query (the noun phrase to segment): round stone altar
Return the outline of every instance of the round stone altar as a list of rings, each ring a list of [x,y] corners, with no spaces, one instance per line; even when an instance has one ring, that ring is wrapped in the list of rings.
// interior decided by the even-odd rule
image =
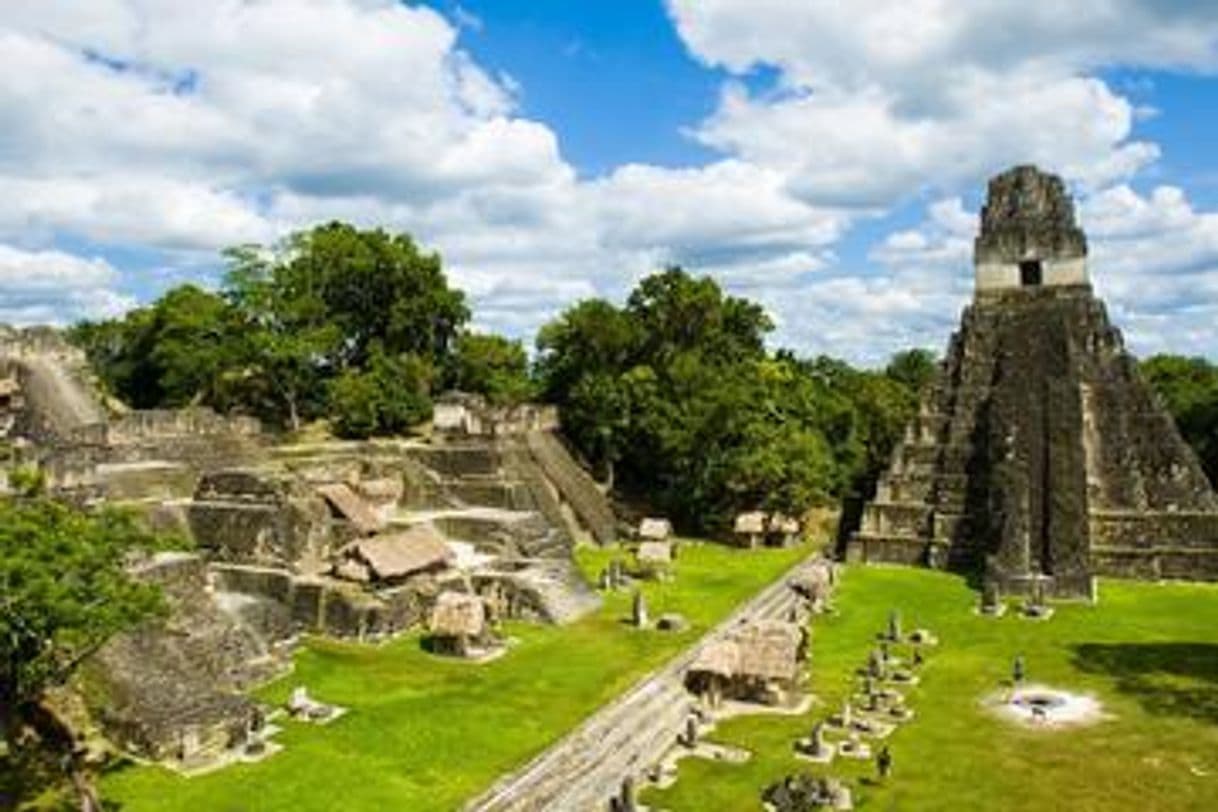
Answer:
[[[1003,719],[1026,726],[1051,729],[1094,724],[1104,718],[1102,705],[1094,696],[1074,693],[1042,685],[1027,685],[1011,690],[1005,690],[989,697],[986,702],[987,706]]]

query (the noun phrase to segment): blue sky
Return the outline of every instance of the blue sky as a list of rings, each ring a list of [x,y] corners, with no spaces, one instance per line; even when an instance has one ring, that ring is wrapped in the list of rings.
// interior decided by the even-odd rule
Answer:
[[[998,0],[967,4],[936,0],[803,0],[625,0],[609,4],[555,0],[435,0],[427,5],[389,0],[230,0],[191,7],[168,0],[14,0],[0,17],[0,51],[10,68],[0,80],[0,191],[10,204],[0,215],[0,320],[57,323],[116,314],[183,280],[215,284],[222,246],[273,240],[322,219],[337,218],[409,232],[442,253],[453,279],[471,294],[478,326],[530,339],[538,325],[581,296],[621,297],[643,273],[678,261],[766,304],[780,326],[774,343],[872,363],[909,344],[941,348],[971,292],[970,253],[979,196],[989,175],[1016,162],[1036,162],[1067,177],[1091,240],[1093,280],[1136,351],[1218,355],[1218,153],[1211,148],[1218,89],[1218,8],[1140,0],[1092,0],[1072,8],[1051,0]]]

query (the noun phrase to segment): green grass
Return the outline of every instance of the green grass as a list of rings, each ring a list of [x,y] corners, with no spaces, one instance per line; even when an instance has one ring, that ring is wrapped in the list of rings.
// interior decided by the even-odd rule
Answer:
[[[814,629],[812,687],[823,703],[804,718],[749,717],[725,723],[711,738],[747,747],[756,754],[751,762],[737,767],[693,760],[681,762],[679,783],[667,791],[647,794],[645,801],[669,810],[759,810],[761,788],[791,772],[826,772],[793,758],[792,743],[840,705],[892,607],[902,609],[906,628],[929,626],[943,642],[930,653],[921,684],[907,693],[918,717],[889,738],[895,772],[883,786],[859,783],[874,774],[873,764],[836,761],[827,772],[852,780],[857,805],[876,810],[1068,810],[1075,812],[1126,810],[1210,810],[1218,808],[1218,586],[1103,582],[1098,606],[1064,605],[1049,622],[1036,623],[1009,616],[996,620],[977,617],[970,611],[977,597],[956,577],[911,568],[850,568],[838,596],[839,615],[817,619]],[[1018,729],[990,716],[979,701],[1008,679],[1015,654],[1025,655],[1029,680],[1098,695],[1113,718],[1090,728],[1056,731]]]
[[[653,614],[676,610],[691,620],[691,630],[675,635],[636,631],[626,624],[631,596],[626,592],[609,597],[603,610],[565,629],[511,623],[507,632],[519,642],[502,658],[483,666],[443,659],[422,652],[417,633],[378,647],[311,639],[296,658],[295,672],[260,692],[267,701],[282,702],[295,685],[306,685],[315,698],[349,707],[352,712],[327,727],[315,727],[288,721],[278,739],[287,749],[256,765],[238,765],[207,775],[186,779],[160,768],[129,766],[109,772],[102,783],[104,796],[127,811],[262,812],[324,810],[450,810],[532,756],[646,673],[666,660],[809,552],[805,549],[744,552],[707,544],[685,545],[672,582],[644,587]],[[595,575],[616,553],[604,550],[580,550],[578,561],[587,574]]]

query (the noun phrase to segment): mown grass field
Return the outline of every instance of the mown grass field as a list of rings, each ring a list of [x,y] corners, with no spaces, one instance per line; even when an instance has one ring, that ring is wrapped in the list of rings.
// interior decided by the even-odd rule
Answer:
[[[977,597],[958,577],[905,568],[850,568],[839,593],[839,615],[815,621],[812,689],[824,703],[804,718],[751,717],[727,722],[710,738],[743,746],[756,753],[751,763],[735,767],[688,759],[681,763],[680,782],[668,791],[647,794],[644,801],[673,812],[759,810],[761,788],[789,773],[825,771],[793,758],[793,740],[808,733],[812,722],[839,707],[892,607],[903,611],[906,630],[919,625],[931,628],[943,641],[929,656],[921,684],[907,692],[918,717],[889,738],[895,773],[881,786],[858,783],[874,775],[873,764],[837,761],[827,771],[852,780],[857,807],[878,810],[955,810],[1109,812],[1120,810],[1165,812],[1218,809],[1218,586],[1102,582],[1098,606],[1065,605],[1046,623],[1029,622],[1011,615],[997,620],[976,617],[970,610]],[[1021,730],[990,716],[979,701],[1008,679],[1015,654],[1025,655],[1029,680],[1099,696],[1112,718],[1093,727],[1069,731]]]
[[[297,656],[295,672],[260,692],[270,702],[282,702],[296,685],[305,685],[316,699],[349,707],[352,712],[328,726],[316,727],[288,721],[278,739],[287,749],[258,764],[233,766],[212,774],[186,779],[160,768],[128,766],[109,772],[102,783],[104,797],[128,812],[277,812],[407,810],[451,810],[578,724],[587,715],[702,634],[734,608],[809,553],[809,548],[747,552],[706,544],[684,546],[673,581],[644,587],[652,614],[676,610],[692,621],[691,630],[675,635],[637,631],[626,625],[631,597],[626,591],[609,597],[603,610],[565,629],[512,623],[507,630],[518,642],[503,658],[482,666],[442,659],[423,652],[417,633],[380,647],[311,640]],[[613,550],[580,550],[580,565],[591,578],[614,556]]]

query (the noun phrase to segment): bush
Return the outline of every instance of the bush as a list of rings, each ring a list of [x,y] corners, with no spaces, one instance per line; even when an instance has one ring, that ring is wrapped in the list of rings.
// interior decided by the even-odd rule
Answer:
[[[431,368],[426,362],[411,354],[388,356],[378,347],[373,350],[367,370],[349,369],[331,382],[329,390],[329,409],[332,428],[341,438],[364,439],[374,435],[400,434],[431,417],[432,406],[429,394]]]

